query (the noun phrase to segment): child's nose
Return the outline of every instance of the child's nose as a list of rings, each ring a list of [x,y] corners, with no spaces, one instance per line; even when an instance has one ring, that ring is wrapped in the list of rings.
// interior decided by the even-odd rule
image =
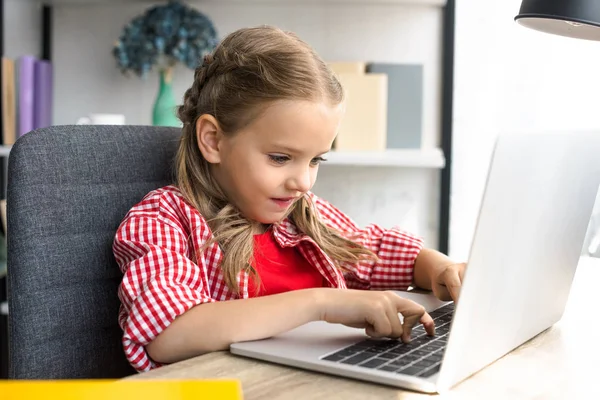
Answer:
[[[291,188],[292,189],[303,193],[309,191],[311,187],[311,178],[310,169],[307,168],[297,172],[294,177],[290,180]]]

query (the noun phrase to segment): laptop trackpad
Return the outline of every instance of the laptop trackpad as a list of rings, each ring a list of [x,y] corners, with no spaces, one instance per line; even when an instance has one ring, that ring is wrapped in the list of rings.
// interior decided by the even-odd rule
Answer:
[[[422,305],[429,312],[430,312],[449,303],[439,300],[430,292],[425,291],[419,294],[420,290],[416,290],[414,291],[393,291],[400,296],[407,299],[411,300]]]

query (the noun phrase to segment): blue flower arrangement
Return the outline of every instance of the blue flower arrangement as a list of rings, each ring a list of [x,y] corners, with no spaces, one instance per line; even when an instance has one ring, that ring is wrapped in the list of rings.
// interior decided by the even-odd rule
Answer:
[[[169,126],[180,126],[180,122],[176,115],[176,103],[172,88],[172,71],[175,64],[180,63],[191,69],[195,69],[202,60],[205,55],[213,51],[218,42],[216,30],[209,18],[197,10],[184,4],[177,0],[170,0],[166,4],[150,7],[143,14],[136,17],[125,26],[113,49],[112,53],[116,60],[121,72],[127,75],[132,72],[144,79],[152,69],[156,66],[160,73],[160,84],[157,96],[152,110],[152,125]]]
[[[124,74],[130,71],[143,78],[157,65],[161,70],[169,69],[179,62],[194,70],[204,56],[212,51],[218,43],[215,27],[209,18],[197,10],[184,4],[177,0],[170,0],[167,4],[155,6],[148,9],[141,15],[134,18],[124,28],[112,51],[119,67]]]

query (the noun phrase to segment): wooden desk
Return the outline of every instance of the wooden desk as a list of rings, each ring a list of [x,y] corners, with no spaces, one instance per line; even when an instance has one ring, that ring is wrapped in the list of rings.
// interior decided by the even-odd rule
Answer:
[[[538,400],[557,399],[600,399],[600,347],[587,340],[600,338],[600,314],[597,309],[600,278],[600,259],[582,258],[578,268],[568,304],[563,319],[546,331],[473,376],[454,387],[450,392],[438,397],[453,399],[532,399]],[[156,379],[233,378],[241,380],[246,400],[261,399],[275,400],[294,399],[419,399],[431,396],[379,385],[311,372],[231,355],[227,352],[219,352],[197,357],[125,379]]]

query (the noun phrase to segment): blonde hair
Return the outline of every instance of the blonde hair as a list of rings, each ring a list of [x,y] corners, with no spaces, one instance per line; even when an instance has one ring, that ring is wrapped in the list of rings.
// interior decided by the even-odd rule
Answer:
[[[227,287],[239,293],[237,277],[241,270],[249,271],[254,277],[259,278],[251,264],[253,259],[253,227],[258,223],[245,219],[236,207],[230,204],[224,192],[210,173],[210,166],[199,150],[196,135],[196,122],[201,115],[210,114],[217,120],[224,134],[232,135],[252,121],[268,103],[279,100],[297,100],[326,101],[333,105],[340,104],[345,99],[342,87],[327,65],[311,47],[292,33],[268,26],[239,29],[225,37],[211,54],[205,56],[203,64],[196,69],[192,86],[185,92],[183,105],[179,107],[178,114],[183,124],[183,131],[176,159],[176,182],[184,198],[200,212],[206,220],[213,234],[213,238],[203,249],[216,241],[224,252],[221,267]],[[343,237],[320,220],[309,197],[305,195],[293,205],[288,216],[298,229],[313,239],[317,244],[336,264],[339,269],[344,262],[354,263],[365,257],[374,257],[373,253],[356,243]]]

